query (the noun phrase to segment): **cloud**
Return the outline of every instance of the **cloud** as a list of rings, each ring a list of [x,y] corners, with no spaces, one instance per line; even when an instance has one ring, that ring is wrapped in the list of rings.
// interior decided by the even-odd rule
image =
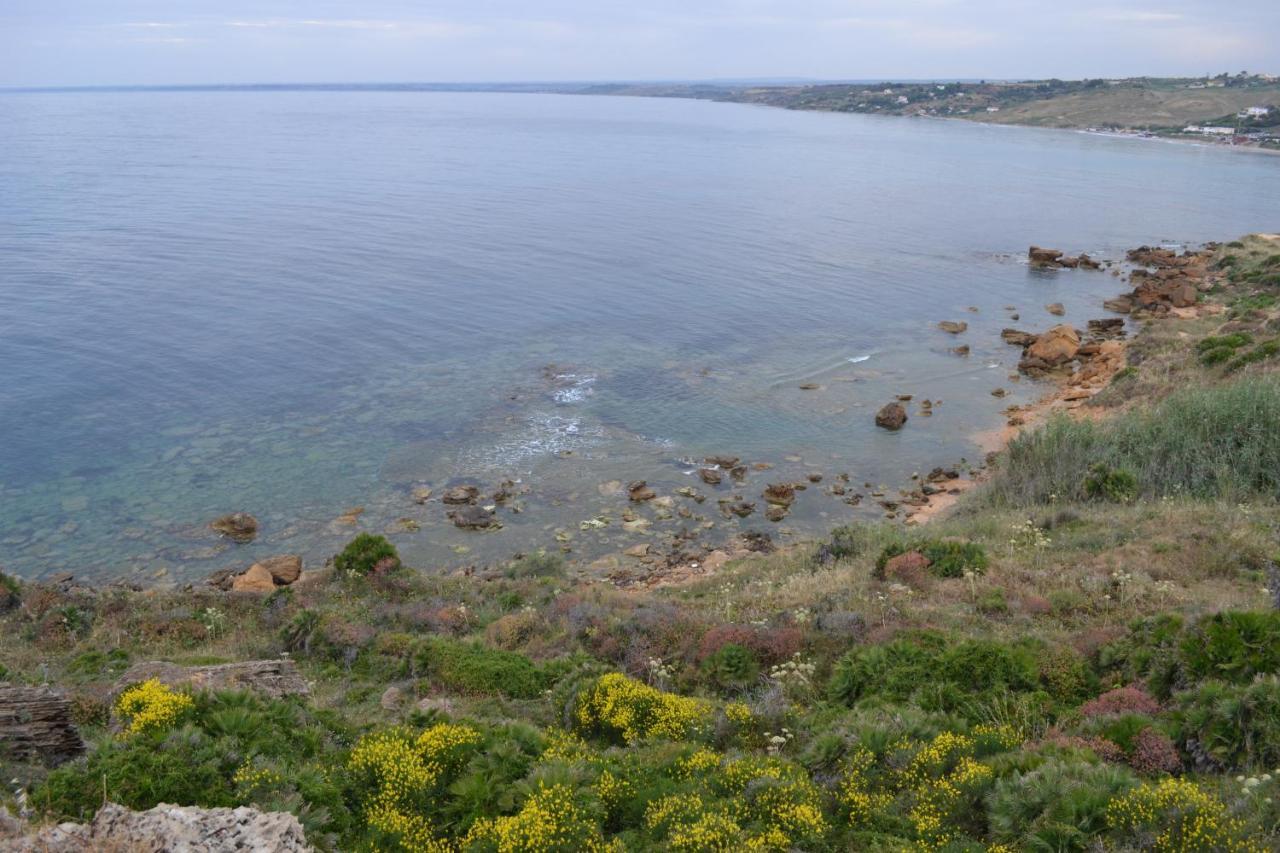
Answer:
[[[475,34],[480,28],[472,25],[449,21],[378,19],[244,19],[224,21],[224,26],[239,29],[313,31],[325,30],[387,33],[419,37],[450,38]]]
[[[1146,10],[1128,9],[1104,9],[1094,13],[1094,17],[1108,22],[1129,23],[1174,23],[1186,20],[1182,13]]]

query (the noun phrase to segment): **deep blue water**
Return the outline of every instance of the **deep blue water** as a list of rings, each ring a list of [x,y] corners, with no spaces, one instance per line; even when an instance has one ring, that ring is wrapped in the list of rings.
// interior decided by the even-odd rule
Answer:
[[[990,388],[1008,386],[1016,403],[1038,392],[1006,377],[1017,355],[996,338],[1013,304],[1027,329],[1050,325],[1044,303],[1066,302],[1069,320],[1082,324],[1120,285],[1106,273],[1034,274],[1020,260],[1030,242],[1114,258],[1135,244],[1196,242],[1278,227],[1280,158],[1182,145],[960,123],[796,112],[694,101],[539,95],[354,92],[130,92],[0,94],[0,567],[28,576],[67,570],[83,576],[189,577],[268,553],[297,550],[317,564],[357,530],[391,531],[402,552],[423,567],[490,561],[530,547],[567,545],[585,559],[639,540],[618,527],[625,503],[602,484],[646,478],[663,493],[694,483],[686,459],[723,452],[777,467],[690,509],[718,523],[708,539],[744,526],[778,530],[761,518],[724,522],[714,498],[757,495],[767,481],[848,471],[854,481],[901,485],[911,472],[977,455],[971,435],[1003,422]],[[484,535],[453,530],[438,503],[414,504],[409,490],[470,478],[490,488],[508,476],[528,487],[519,515],[503,510],[504,530]],[[855,510],[811,488],[783,527],[803,536],[854,516]],[[945,401],[932,418],[914,417],[898,435],[875,430],[871,413],[898,392]],[[242,508],[263,519],[260,542],[230,551],[206,535],[211,517]],[[939,319],[967,319],[971,329],[957,340],[932,328]],[[654,520],[653,541],[699,519]],[[356,526],[333,522],[350,506],[366,507]],[[604,512],[613,520],[599,532],[578,525]],[[960,341],[974,348],[967,360],[947,352]]]

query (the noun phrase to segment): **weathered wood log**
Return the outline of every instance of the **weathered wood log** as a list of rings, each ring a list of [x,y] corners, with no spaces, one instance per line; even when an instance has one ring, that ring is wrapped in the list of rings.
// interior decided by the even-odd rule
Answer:
[[[155,678],[169,687],[187,686],[195,690],[249,690],[270,698],[309,694],[309,688],[292,659],[282,659],[252,661],[206,666],[183,666],[161,661],[139,663],[129,668],[116,683],[114,692],[117,694],[132,685]]]
[[[37,760],[50,765],[59,764],[84,752],[85,745],[72,720],[69,702],[61,693],[42,687],[0,686],[0,750],[7,758],[31,761]]]

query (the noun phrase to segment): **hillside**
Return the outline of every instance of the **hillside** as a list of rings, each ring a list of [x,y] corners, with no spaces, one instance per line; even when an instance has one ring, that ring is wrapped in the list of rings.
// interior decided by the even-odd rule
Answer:
[[[363,533],[327,566],[295,574],[287,558],[247,571],[234,592],[212,583],[178,589],[80,588],[71,577],[31,584],[0,576],[0,770],[13,785],[0,794],[0,848],[47,827],[26,849],[82,849],[47,845],[53,821],[89,821],[106,801],[143,811],[159,804],[290,812],[316,849],[519,851],[636,850],[1261,851],[1280,847],[1280,439],[1280,236],[1254,236],[1186,255],[1147,247],[1130,254],[1129,294],[1111,304],[1135,321],[1127,342],[1080,340],[1058,360],[1035,341],[1062,342],[1068,331],[1027,333],[1026,369],[1043,371],[1054,406],[1012,415],[1023,431],[948,514],[919,527],[891,521],[837,528],[823,541],[780,551],[756,540],[748,557],[647,590],[621,589],[539,552],[478,573],[446,574],[404,566],[385,538]],[[1086,351],[1122,352],[1123,368],[1098,376]],[[5,805],[30,820],[24,828],[2,818]]]

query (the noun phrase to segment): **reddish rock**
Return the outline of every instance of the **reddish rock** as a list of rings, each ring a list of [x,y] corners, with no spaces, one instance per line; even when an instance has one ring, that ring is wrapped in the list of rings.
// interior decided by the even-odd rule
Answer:
[[[883,407],[877,414],[875,418],[876,425],[887,430],[896,431],[902,428],[908,419],[905,408],[899,403],[895,402]]]

